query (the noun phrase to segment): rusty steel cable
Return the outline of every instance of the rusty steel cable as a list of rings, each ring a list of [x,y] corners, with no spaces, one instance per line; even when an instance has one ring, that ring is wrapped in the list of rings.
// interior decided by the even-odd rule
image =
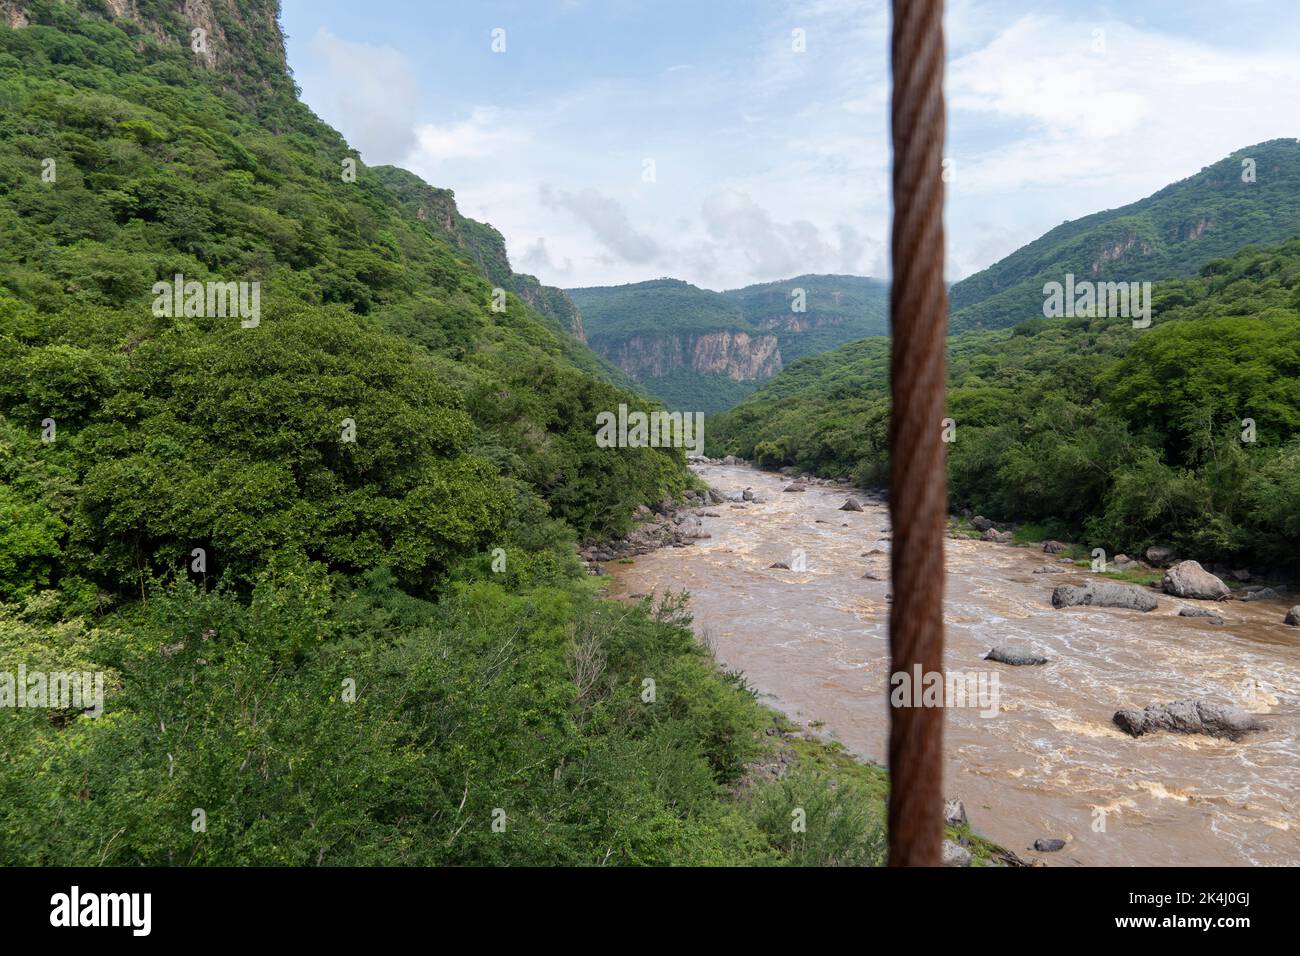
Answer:
[[[889,865],[896,866],[939,865],[943,832],[942,785],[943,707],[921,707],[921,688],[915,681],[917,664],[921,674],[942,673],[943,633],[944,533],[947,513],[945,444],[941,435],[945,404],[947,297],[943,279],[944,251],[942,159],[945,130],[942,0],[894,0],[891,49],[892,91],[893,188],[891,326],[890,514],[892,527],[890,637],[891,675],[906,674],[913,694],[903,706],[891,706],[889,749]]]

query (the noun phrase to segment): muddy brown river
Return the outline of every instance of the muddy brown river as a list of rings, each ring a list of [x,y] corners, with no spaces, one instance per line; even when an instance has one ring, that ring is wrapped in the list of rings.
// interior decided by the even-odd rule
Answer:
[[[1067,566],[1052,573],[1032,573],[1055,559],[1030,548],[946,539],[946,670],[997,677],[997,707],[946,707],[946,793],[963,798],[976,833],[1048,865],[1300,865],[1300,717],[1300,630],[1281,623],[1296,594],[1283,601],[1218,603],[1225,625],[1176,616],[1181,606],[1207,604],[1164,596],[1153,612],[1090,608],[1052,609],[1049,595],[1056,584],[1085,582],[1089,572]],[[765,700],[803,724],[818,721],[854,754],[883,763],[887,738],[889,548],[887,507],[866,502],[862,513],[839,511],[847,491],[813,485],[804,493],[782,493],[788,479],[746,467],[703,465],[694,470],[725,495],[751,486],[763,502],[709,506],[720,517],[702,519],[710,539],[637,557],[631,565],[609,564],[614,595],[688,590],[697,633],[708,636],[724,666],[741,669]],[[1116,709],[1193,697],[1236,703],[1259,715],[1270,727],[1239,742],[1164,733],[1129,739],[1110,722]],[[1008,642],[1031,644],[1051,660],[1044,666],[1011,667],[981,660],[993,645]],[[1040,837],[1065,839],[1065,850],[1039,854],[1029,848]],[[804,570],[768,569],[776,561]]]

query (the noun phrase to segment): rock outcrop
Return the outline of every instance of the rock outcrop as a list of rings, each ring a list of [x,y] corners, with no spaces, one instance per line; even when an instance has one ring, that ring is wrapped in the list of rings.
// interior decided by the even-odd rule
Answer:
[[[1055,588],[1051,599],[1053,607],[1060,608],[1079,606],[1109,607],[1138,610],[1145,612],[1153,610],[1159,605],[1155,596],[1138,587],[1106,581],[1098,581],[1079,586],[1073,585],[1062,585]]]
[[[1152,546],[1147,549],[1144,555],[1148,563],[1158,567],[1164,567],[1172,563],[1175,554],[1171,548],[1163,546]]]
[[[1202,618],[1207,619],[1212,623],[1221,625],[1225,622],[1221,615],[1210,609],[1194,607],[1184,607],[1179,609],[1179,616],[1186,618]]]
[[[984,659],[998,662],[1014,666],[1034,666],[1048,663],[1049,659],[1026,646],[1009,644],[996,646],[986,654]]]
[[[970,865],[972,861],[972,856],[970,852],[958,844],[950,840],[944,840],[942,846],[941,864],[945,867],[965,867]]]
[[[1168,568],[1161,582],[1162,589],[1167,593],[1183,598],[1205,600],[1224,600],[1231,596],[1231,591],[1222,580],[1205,570],[1198,562],[1191,560],[1184,560]]]
[[[1162,730],[1176,733],[1195,734],[1237,740],[1251,732],[1267,729],[1252,714],[1235,705],[1215,703],[1203,700],[1184,700],[1169,703],[1153,704],[1141,710],[1130,708],[1121,709],[1114,714],[1113,721],[1120,729],[1134,737]]]

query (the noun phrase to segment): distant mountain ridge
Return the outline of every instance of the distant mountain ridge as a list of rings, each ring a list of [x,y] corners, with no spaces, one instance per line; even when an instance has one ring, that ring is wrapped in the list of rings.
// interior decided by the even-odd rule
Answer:
[[[888,285],[880,280],[844,275],[807,275],[721,292],[703,289],[678,279],[665,278],[619,286],[578,288],[566,291],[581,312],[589,346],[671,407],[711,412],[729,408],[795,358],[828,350],[865,336],[888,332]]]
[[[1103,211],[1060,225],[986,269],[953,285],[950,290],[950,332],[1008,327],[1042,315],[1044,283],[1063,280],[1067,272],[1090,281],[1151,281],[1193,275],[1208,261],[1231,255],[1248,244],[1278,244],[1300,231],[1300,141],[1277,139],[1240,149],[1224,159],[1141,200],[1116,209]]]

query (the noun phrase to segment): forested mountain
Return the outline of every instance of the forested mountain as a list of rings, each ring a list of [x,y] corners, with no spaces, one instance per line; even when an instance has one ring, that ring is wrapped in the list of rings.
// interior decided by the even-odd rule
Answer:
[[[1068,272],[1079,280],[1134,282],[1193,276],[1209,260],[1230,255],[1248,244],[1269,244],[1284,241],[1300,232],[1300,140],[1280,139],[1250,146],[1140,201],[1062,224],[992,266],[955,284],[950,291],[950,332],[1003,328],[1043,315],[1044,283],[1063,282]]]
[[[574,539],[626,530],[637,506],[677,496],[688,482],[680,449],[598,448],[592,437],[597,412],[646,403],[600,377],[607,369],[585,348],[564,297],[510,271],[496,231],[458,216],[450,195],[396,169],[367,170],[345,141],[300,103],[286,68],[275,1],[3,0],[0,48],[0,672],[100,671],[106,678],[104,715],[0,706],[0,864],[720,863],[862,861],[876,851],[861,796],[810,775],[736,799],[731,790],[771,722],[736,675],[722,675],[676,615],[596,600],[573,550]],[[862,822],[814,852],[788,843],[789,800]],[[640,697],[647,674],[657,681],[657,707]],[[510,291],[498,311],[494,286]]]
[[[593,287],[567,290],[582,312],[589,345],[671,407],[688,410],[715,411],[730,407],[793,359],[826,350],[855,339],[888,331],[887,284],[863,277],[807,275],[718,293],[670,278],[613,287]]]
[[[1274,248],[1248,248],[1203,266],[1198,276],[1156,283],[1152,328],[1136,330],[1129,318],[1032,319],[1007,330],[963,334],[950,338],[948,412],[957,425],[948,455],[952,503],[997,519],[1037,521],[1057,536],[1075,535],[1110,552],[1138,553],[1152,543],[1170,543],[1200,557],[1296,570],[1300,565],[1295,544],[1300,532],[1300,239]],[[709,421],[710,454],[737,453],[770,465],[792,465],[830,475],[854,475],[865,482],[883,483],[888,471],[888,339],[874,337],[795,363],[737,407]]]

